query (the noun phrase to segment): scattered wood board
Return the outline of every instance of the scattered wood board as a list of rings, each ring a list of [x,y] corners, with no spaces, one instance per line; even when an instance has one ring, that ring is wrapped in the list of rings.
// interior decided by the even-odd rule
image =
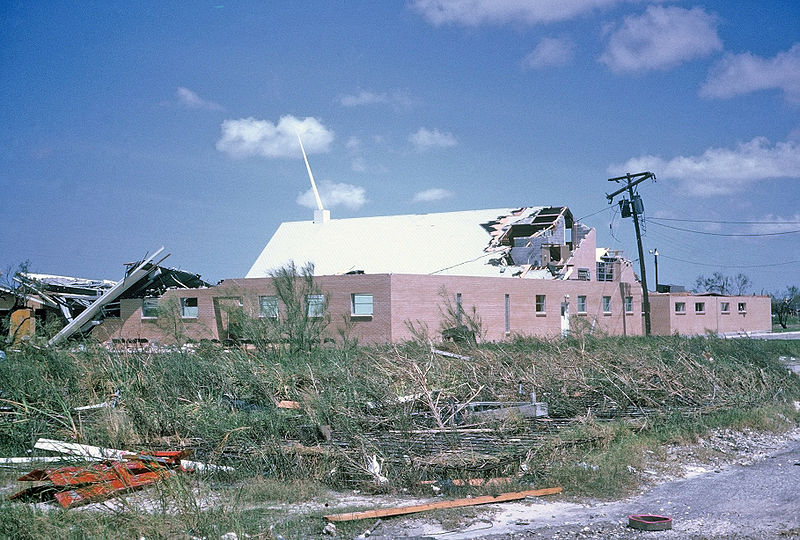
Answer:
[[[63,441],[40,438],[35,444],[35,449],[48,450],[65,454],[84,457],[88,460],[120,460],[139,456],[134,452],[129,452],[122,450],[106,448],[67,442]],[[207,472],[217,470],[231,472],[235,469],[231,467],[204,463],[187,460],[181,460],[181,464],[183,468],[193,470],[197,472]]]
[[[495,496],[490,495],[465,499],[460,499],[402,507],[388,508],[358,512],[334,514],[325,516],[328,521],[347,521],[403,515],[440,509],[444,509],[489,504],[523,499],[529,497],[558,494],[562,492],[562,487],[554,487],[535,490],[505,493]]]

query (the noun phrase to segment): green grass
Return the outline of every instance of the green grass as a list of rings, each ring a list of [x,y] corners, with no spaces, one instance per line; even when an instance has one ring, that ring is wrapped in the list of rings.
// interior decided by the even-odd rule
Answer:
[[[208,345],[191,352],[116,354],[91,346],[42,350],[26,346],[8,352],[0,376],[4,403],[15,411],[0,418],[0,456],[26,456],[39,436],[132,450],[192,448],[198,460],[234,466],[236,472],[208,477],[182,475],[132,498],[151,501],[148,512],[133,504],[108,512],[60,509],[0,501],[0,537],[131,538],[216,537],[230,531],[265,537],[308,538],[320,535],[327,510],[323,503],[337,500],[329,491],[430,495],[418,482],[423,479],[481,476],[518,476],[514,489],[562,485],[567,495],[612,498],[631,492],[642,478],[637,472],[667,444],[690,443],[717,427],[779,431],[798,425],[800,417],[791,404],[800,398],[800,379],[779,365],[778,356],[800,356],[800,342],[677,337],[627,338],[576,335],[564,340],[519,339],[452,349],[470,360],[431,355],[426,344],[415,342],[376,347],[322,347],[290,354],[286,349],[240,350]],[[460,465],[434,465],[413,444],[416,436],[403,430],[426,430],[448,424],[449,402],[517,401],[520,382],[526,395],[532,391],[549,404],[551,416],[571,420],[565,428],[544,434],[523,451],[485,450],[481,470],[465,461]],[[535,425],[513,417],[483,423],[499,441],[534,435]],[[377,487],[366,470],[366,460],[374,454],[384,459],[389,485]],[[72,408],[103,401],[119,388],[118,407],[78,413]],[[362,523],[336,525],[342,536],[355,536],[367,527]],[[451,496],[491,494],[493,487],[457,489]],[[390,436],[401,452],[375,442],[373,434]],[[330,426],[339,445],[325,444],[320,426]],[[278,400],[298,401],[301,409],[276,409]],[[624,410],[643,413],[636,419],[613,418]],[[464,450],[452,439],[453,456],[465,457]],[[419,399],[397,402],[398,397],[423,393]],[[437,517],[445,525],[454,518],[445,512]]]

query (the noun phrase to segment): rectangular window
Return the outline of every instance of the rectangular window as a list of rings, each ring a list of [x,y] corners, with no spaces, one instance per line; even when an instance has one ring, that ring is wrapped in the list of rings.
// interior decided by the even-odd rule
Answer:
[[[613,281],[613,262],[597,262],[597,281]]]
[[[277,296],[259,296],[259,305],[260,307],[259,316],[267,318],[278,318],[279,309],[278,298]]]
[[[628,313],[632,313],[633,311],[633,297],[631,296],[625,296],[624,300],[624,304],[625,312]]]
[[[356,316],[371,316],[373,313],[373,295],[370,294],[355,293],[351,295],[351,315]]]
[[[322,317],[324,313],[325,305],[325,299],[324,295],[307,295],[306,299],[307,305],[307,317]]]
[[[705,313],[705,303],[703,302],[695,302],[695,312],[698,313]]]
[[[676,302],[674,306],[674,309],[675,313],[685,313],[686,311],[686,306],[685,302]]]
[[[198,301],[197,297],[186,297],[180,299],[181,313],[181,318],[198,318]]]
[[[546,295],[535,295],[535,308],[537,314],[544,314],[546,310]]]
[[[508,334],[510,333],[510,298],[509,294],[505,294],[504,314],[505,316],[505,333]]]
[[[142,303],[142,318],[158,318],[158,298],[143,298]]]
[[[606,313],[610,313],[611,311],[611,296],[603,296],[602,299],[602,304],[603,312]]]
[[[722,302],[720,303],[721,309],[721,313],[729,313],[730,311],[730,303],[728,302]]]
[[[577,309],[578,313],[586,313],[587,309],[587,298],[585,295],[581,295],[577,297]]]
[[[577,276],[578,280],[587,281],[591,280],[590,279],[590,270],[587,268],[579,268],[578,271]]]
[[[747,310],[747,306],[746,302],[739,302],[738,305],[738,312],[741,313],[745,313]]]

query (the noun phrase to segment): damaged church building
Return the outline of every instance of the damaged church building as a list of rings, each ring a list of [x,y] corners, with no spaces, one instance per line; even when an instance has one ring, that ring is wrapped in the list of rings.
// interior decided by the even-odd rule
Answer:
[[[236,314],[267,325],[285,315],[287,307],[281,302],[272,275],[291,264],[299,268],[312,263],[314,290],[303,299],[307,317],[324,319],[331,339],[345,327],[349,337],[363,343],[401,342],[415,337],[415,332],[426,328],[433,340],[448,336],[448,325],[459,325],[462,317],[480,319],[480,340],[499,341],[514,335],[557,337],[577,330],[627,336],[643,335],[642,288],[629,260],[621,252],[597,247],[595,230],[576,221],[568,208],[539,206],[421,214],[331,219],[328,210],[317,210],[312,221],[282,222],[244,278],[227,279],[216,285],[165,289],[159,294],[126,295],[119,299],[119,317],[107,317],[92,329],[92,337],[105,342],[132,342],[167,345],[180,339],[237,342],[244,337]],[[650,293],[653,333],[716,334],[770,330],[771,325],[769,297],[690,297],[677,301],[678,295]],[[676,315],[676,303],[683,302],[686,315]],[[703,303],[703,312],[691,310]]]

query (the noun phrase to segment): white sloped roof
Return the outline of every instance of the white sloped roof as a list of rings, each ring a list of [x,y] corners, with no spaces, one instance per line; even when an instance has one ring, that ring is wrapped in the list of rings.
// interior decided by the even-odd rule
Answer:
[[[490,233],[480,225],[510,214],[520,208],[493,209],[438,213],[335,219],[322,223],[307,221],[282,223],[246,275],[247,278],[264,277],[293,260],[299,268],[309,261],[314,263],[316,275],[334,275],[360,270],[368,274],[438,274],[482,276],[511,276],[511,271],[500,272],[500,267],[487,263],[491,259],[499,257],[504,251],[485,251],[491,239]],[[537,211],[543,207],[525,208],[524,216]]]

